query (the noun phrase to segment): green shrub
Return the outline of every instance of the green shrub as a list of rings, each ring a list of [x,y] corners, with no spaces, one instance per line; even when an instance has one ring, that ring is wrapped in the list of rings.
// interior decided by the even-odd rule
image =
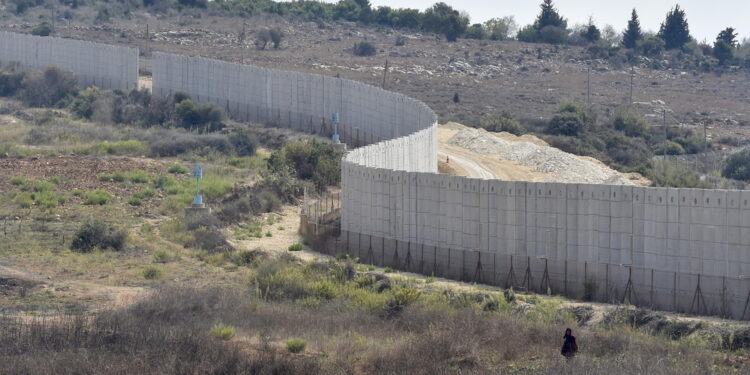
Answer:
[[[589,128],[590,122],[590,118],[587,112],[580,106],[572,102],[564,101],[561,105],[559,110],[553,117],[548,125],[547,132],[554,135],[559,135],[576,136],[584,132]]]
[[[224,121],[224,115],[221,109],[213,104],[200,104],[191,99],[185,99],[175,106],[175,116],[178,121],[180,126],[187,129],[193,129],[205,132],[212,132],[220,130],[225,127]]]
[[[315,140],[301,140],[287,143],[279,150],[275,152],[269,157],[268,162],[269,169],[282,174],[291,171],[295,174],[297,178],[304,180],[312,180],[318,189],[322,190],[327,186],[337,186],[340,182],[340,163],[343,153],[331,144],[322,142]]]
[[[23,88],[22,82],[25,76],[25,72],[8,72],[0,71],[0,96],[5,97],[10,97],[15,95]]]
[[[304,351],[307,345],[307,343],[305,340],[297,338],[293,338],[295,339],[290,339],[286,341],[286,347],[289,352],[294,353],[300,353]]]
[[[143,277],[147,280],[157,280],[161,278],[163,274],[161,270],[157,267],[152,265],[148,265],[143,269],[142,273]]]
[[[31,32],[32,35],[41,36],[48,36],[52,33],[52,29],[51,25],[47,22],[42,22],[34,27]]]
[[[418,300],[421,295],[421,291],[415,288],[404,287],[402,288],[398,288],[393,290],[392,300],[395,305],[404,306],[409,304]]]
[[[522,125],[507,111],[503,111],[496,114],[489,114],[484,116],[480,121],[480,126],[488,131],[497,132],[507,132],[516,135],[523,135],[526,131]]]
[[[293,244],[288,247],[288,251],[292,251],[292,252],[304,250],[304,246],[302,244],[296,243],[294,244]]]
[[[84,205],[103,205],[113,201],[114,197],[107,192],[102,190],[95,190],[90,192],[86,193],[84,201]]]
[[[34,192],[50,192],[55,190],[55,186],[51,183],[47,182],[38,182],[34,184],[32,188]]]
[[[168,169],[168,173],[175,174],[183,174],[188,173],[189,169],[184,166],[180,164],[172,164]]]
[[[154,253],[153,259],[154,257],[154,262],[159,263],[165,263],[169,262],[172,258],[169,253],[165,250],[159,250]]]
[[[354,55],[359,56],[374,56],[376,53],[376,47],[372,43],[365,41],[355,43],[353,47],[353,51]]]
[[[722,169],[722,176],[733,179],[745,181],[750,181],[750,151],[746,150],[730,155],[726,160]]]
[[[132,206],[141,206],[142,204],[142,200],[136,197],[132,197],[127,200],[128,204]]]
[[[384,269],[384,273],[392,273],[393,271],[393,269],[392,268],[388,266],[389,267],[385,267]]]
[[[127,174],[128,181],[129,180],[134,183],[148,183],[149,181],[149,176],[147,172],[143,171],[134,171]]]
[[[86,154],[111,155],[123,155],[140,156],[146,154],[149,145],[146,142],[137,140],[127,140],[125,141],[112,142],[106,141],[102,142],[81,150],[81,153]]]
[[[210,333],[213,337],[221,340],[226,341],[230,340],[235,337],[236,331],[235,327],[228,325],[221,324],[217,324],[211,328]]]
[[[667,141],[658,144],[654,146],[653,151],[655,155],[681,155],[685,154],[685,149],[678,143],[671,141]]]
[[[93,222],[86,222],[78,229],[71,244],[71,251],[87,253],[93,251],[96,247],[103,250],[108,249],[119,251],[124,249],[127,238],[127,234],[124,230],[120,230],[105,224],[99,221]]]
[[[74,196],[79,197],[83,196],[84,192],[82,190],[78,189],[75,189],[71,191],[71,194]]]
[[[10,179],[10,183],[13,185],[18,186],[24,185],[26,183],[26,179],[24,177],[20,176],[15,176]]]
[[[667,161],[658,161],[654,163],[653,168],[646,171],[645,176],[651,180],[654,186],[659,187],[669,187],[708,189],[712,188],[711,184],[701,180],[701,177],[693,170],[687,167],[683,166]]]
[[[616,115],[613,124],[615,129],[623,132],[630,137],[645,137],[648,133],[649,127],[645,119],[635,114],[626,112],[624,113],[621,112]]]
[[[34,201],[32,200],[28,194],[21,194],[23,195],[19,195],[16,199],[17,204],[18,203],[21,208],[26,209],[30,208],[34,205]]]
[[[46,68],[43,72],[31,71],[26,74],[22,82],[23,87],[19,94],[20,99],[28,106],[39,107],[47,107],[55,105],[64,99],[75,94],[78,90],[77,84],[74,74],[53,66]]]
[[[664,40],[655,36],[652,35],[644,37],[636,42],[636,50],[641,54],[650,57],[657,57],[661,55],[665,49],[665,45]]]
[[[149,188],[135,193],[134,192],[133,197],[143,200],[152,198],[156,195],[156,191],[152,189]]]

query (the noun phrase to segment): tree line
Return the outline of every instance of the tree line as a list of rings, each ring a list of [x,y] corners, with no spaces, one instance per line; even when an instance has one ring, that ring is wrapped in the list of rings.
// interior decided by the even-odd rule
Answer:
[[[442,34],[450,43],[458,38],[500,40],[516,39],[520,41],[534,43],[569,44],[589,46],[594,50],[627,49],[638,55],[656,57],[669,50],[700,49],[703,54],[715,57],[721,65],[750,65],[750,53],[740,51],[740,45],[735,27],[728,27],[719,33],[712,45],[699,43],[691,36],[686,13],[678,4],[669,10],[657,33],[646,32],[641,27],[637,11],[633,10],[624,30],[620,32],[610,26],[599,28],[591,18],[586,25],[569,27],[567,19],[560,14],[552,0],[542,0],[540,12],[533,23],[520,28],[512,16],[491,19],[483,23],[471,24],[469,16],[441,1],[423,11],[410,8],[394,8],[386,6],[373,7],[369,0],[341,0],[334,4],[310,0],[301,0],[289,2],[276,2],[272,0],[215,0],[214,5],[232,13],[247,16],[264,13],[298,17],[312,21],[347,21]],[[176,0],[186,6],[207,6],[202,0]]]

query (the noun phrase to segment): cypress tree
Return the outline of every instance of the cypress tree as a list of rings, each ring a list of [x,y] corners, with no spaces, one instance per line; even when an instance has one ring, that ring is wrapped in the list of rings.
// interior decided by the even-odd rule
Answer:
[[[682,47],[691,40],[688,24],[685,12],[677,4],[667,15],[665,20],[661,25],[660,30],[657,36],[663,40],[664,40],[666,49],[677,49]]]
[[[635,49],[639,40],[643,38],[642,32],[639,19],[637,13],[635,9],[633,9],[631,18],[628,22],[627,29],[623,32],[623,36],[622,43],[623,47],[631,49]]]
[[[567,26],[567,21],[559,15],[552,2],[552,0],[544,0],[541,6],[542,11],[537,18],[534,24],[534,29],[539,31],[545,27],[550,26],[559,27],[565,29]]]

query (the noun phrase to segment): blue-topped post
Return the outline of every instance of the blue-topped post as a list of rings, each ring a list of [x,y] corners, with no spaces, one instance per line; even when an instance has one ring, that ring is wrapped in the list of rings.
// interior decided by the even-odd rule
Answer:
[[[196,181],[196,188],[194,198],[191,206],[185,209],[185,214],[188,215],[211,214],[211,209],[205,206],[202,195],[200,189],[200,182],[203,177],[202,166],[195,166],[193,169],[193,177]]]
[[[340,143],[340,138],[338,132],[339,117],[339,113],[337,112],[332,114],[332,122],[334,126],[334,130],[333,134],[332,139],[334,143]]]
[[[196,180],[196,193],[193,200],[193,205],[196,206],[203,206],[203,199],[201,194],[200,193],[200,181],[202,178],[202,167],[200,166],[195,166],[194,169],[193,173],[194,177]]]

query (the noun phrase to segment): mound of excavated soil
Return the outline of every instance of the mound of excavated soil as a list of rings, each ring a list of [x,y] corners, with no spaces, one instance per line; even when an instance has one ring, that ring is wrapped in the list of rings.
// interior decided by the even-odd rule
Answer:
[[[497,177],[515,180],[516,170],[525,172],[520,177],[531,181],[573,183],[584,183],[630,185],[647,185],[651,183],[638,174],[624,174],[610,168],[596,159],[570,154],[549,146],[545,141],[531,135],[516,136],[508,133],[494,133],[453,123],[441,127],[441,145],[448,149],[457,148],[463,151],[462,157],[466,157],[467,153],[476,155],[476,159],[481,159],[483,166],[493,169],[497,164],[501,164],[504,173]],[[494,159],[495,163],[488,164],[487,159]]]

